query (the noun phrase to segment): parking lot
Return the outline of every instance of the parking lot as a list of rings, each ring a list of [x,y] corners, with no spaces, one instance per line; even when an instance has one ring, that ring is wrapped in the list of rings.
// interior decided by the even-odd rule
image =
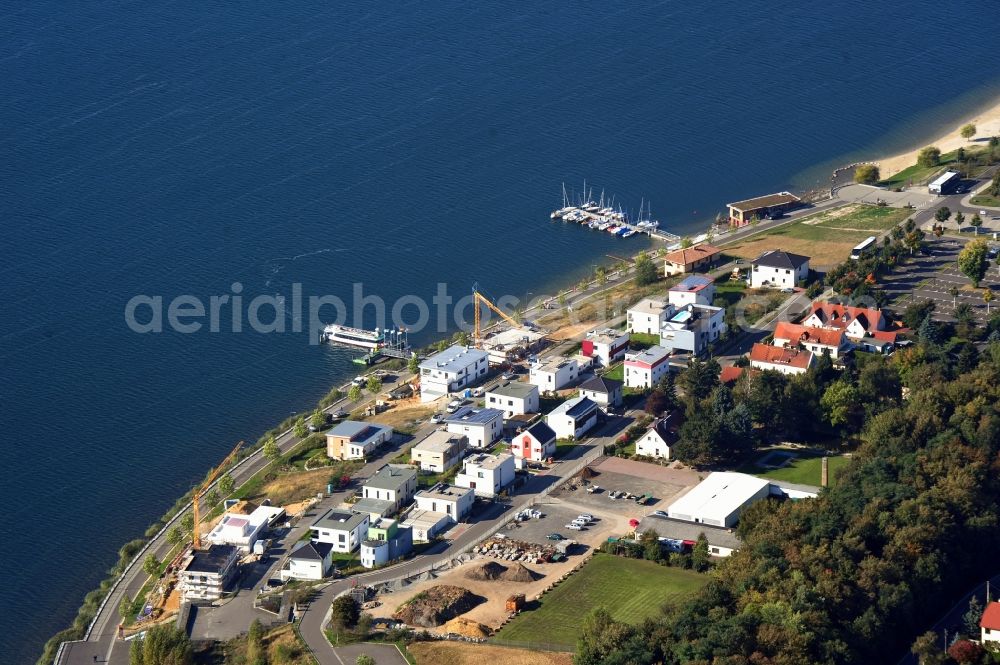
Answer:
[[[937,238],[928,234],[923,255],[916,256],[914,262],[897,267],[892,275],[888,276],[883,286],[894,300],[898,311],[911,303],[932,300],[936,305],[934,318],[941,320],[953,320],[956,306],[965,302],[971,307],[974,320],[981,325],[988,319],[987,306],[982,297],[982,290],[973,290],[969,279],[963,275],[957,266],[957,256],[968,240],[948,237]],[[992,260],[985,277],[980,286],[997,290],[1000,286],[1000,269],[996,260]],[[957,295],[952,295],[952,289],[958,289]],[[990,313],[994,310],[991,304]]]
[[[529,519],[519,522],[509,522],[498,531],[512,539],[545,545],[552,545],[554,541],[547,537],[551,534],[557,534],[592,547],[599,545],[610,535],[620,534],[627,526],[627,520],[622,520],[614,515],[602,515],[594,511],[583,511],[572,505],[555,500],[551,502],[534,506],[545,515],[539,519]],[[566,527],[583,512],[589,512],[595,519],[581,530],[574,530]]]

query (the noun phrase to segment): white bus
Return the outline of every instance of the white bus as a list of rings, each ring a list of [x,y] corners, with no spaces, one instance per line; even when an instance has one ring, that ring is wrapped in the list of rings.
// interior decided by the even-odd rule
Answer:
[[[875,248],[877,240],[875,236],[872,236],[867,238],[855,247],[850,254],[850,258],[856,260],[860,259],[866,253]]]

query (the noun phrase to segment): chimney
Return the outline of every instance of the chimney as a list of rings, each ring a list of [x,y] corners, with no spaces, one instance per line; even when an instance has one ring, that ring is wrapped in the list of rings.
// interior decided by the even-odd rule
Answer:
[[[824,456],[821,460],[821,487],[828,487],[829,477],[829,472],[828,457]]]

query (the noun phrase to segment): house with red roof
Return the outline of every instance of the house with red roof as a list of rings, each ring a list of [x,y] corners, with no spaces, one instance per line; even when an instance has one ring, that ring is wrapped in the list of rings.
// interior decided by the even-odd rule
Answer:
[[[853,340],[859,340],[866,336],[873,336],[876,331],[887,331],[888,323],[881,310],[873,308],[854,307],[835,303],[818,301],[813,303],[810,314],[802,323],[809,327],[844,331],[847,337]],[[894,337],[895,333],[889,333]]]
[[[664,272],[666,277],[693,272],[706,269],[721,255],[721,249],[705,243],[690,247],[681,248],[667,254],[664,258]]]
[[[996,643],[1000,642],[1000,602],[993,601],[987,605],[980,621],[981,637],[981,643],[985,646],[990,643]]]
[[[774,334],[774,346],[785,347],[801,348],[817,355],[826,354],[833,358],[838,358],[846,351],[851,348],[843,329],[816,328],[784,321],[777,323]]]
[[[773,346],[759,343],[755,343],[751,349],[750,362],[751,367],[762,371],[771,370],[786,374],[804,374],[813,363],[814,357],[810,351],[788,346]]]

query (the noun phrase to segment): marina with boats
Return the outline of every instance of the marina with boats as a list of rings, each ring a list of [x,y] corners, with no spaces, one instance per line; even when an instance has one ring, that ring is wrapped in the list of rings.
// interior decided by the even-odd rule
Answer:
[[[412,352],[408,341],[407,330],[403,328],[391,328],[383,329],[377,327],[373,330],[360,329],[337,324],[330,324],[324,327],[324,340],[335,345],[365,350],[365,354],[352,360],[353,362],[366,365],[372,364],[378,357],[383,356],[407,359]]]
[[[584,195],[578,198],[577,203],[572,203],[573,198],[568,195],[564,184],[562,188],[563,206],[550,214],[550,219],[578,223],[592,229],[609,233],[618,237],[627,238],[640,233],[671,243],[679,242],[681,237],[659,229],[659,222],[651,218],[651,212],[645,200],[641,203],[638,215],[634,218],[619,206],[615,206],[613,196],[609,201],[602,192],[598,200],[594,200],[592,191],[588,190],[584,182]]]

